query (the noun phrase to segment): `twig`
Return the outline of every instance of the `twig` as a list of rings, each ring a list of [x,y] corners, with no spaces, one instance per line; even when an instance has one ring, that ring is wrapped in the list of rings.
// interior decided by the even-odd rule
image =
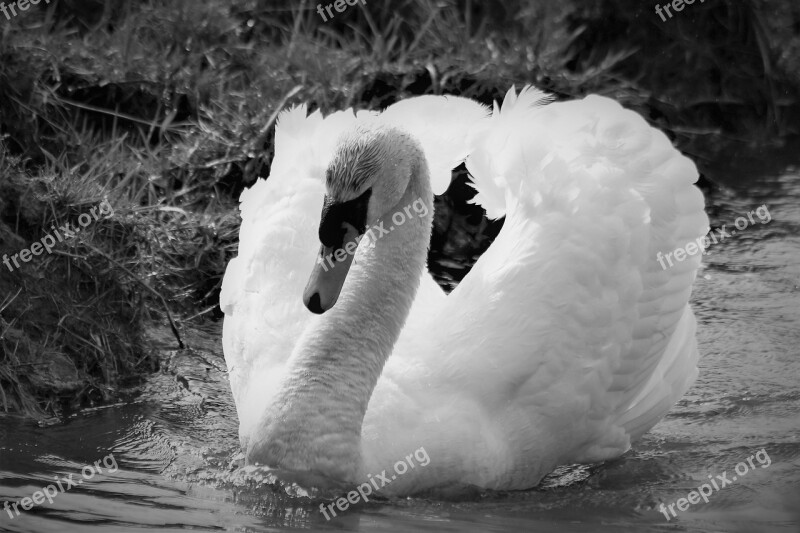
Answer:
[[[2,386],[2,382],[0,380],[0,396],[2,396],[4,411],[4,412],[8,413],[8,409],[7,398],[5,392]]]
[[[278,115],[282,110],[287,101],[302,89],[302,85],[297,85],[287,92],[276,106],[266,123],[261,129],[259,137],[265,137],[275,121]]]
[[[266,141],[267,136],[270,129],[272,127],[287,101],[302,89],[302,85],[297,85],[284,95],[280,102],[277,103],[273,112],[252,143],[254,149],[258,149],[259,146],[263,146]],[[250,176],[259,171],[261,167],[258,157],[246,163],[244,172],[245,176]],[[257,164],[258,168],[255,168]]]
[[[4,298],[4,300],[0,306],[0,313],[1,313],[18,297],[22,290],[22,288],[20,288],[14,296],[10,297]]]
[[[307,0],[302,0],[299,8],[294,16],[294,20],[292,33],[288,48],[287,55],[287,60],[291,59],[295,46],[295,41],[296,37],[299,33],[301,19],[305,14]]]
[[[142,279],[123,265],[102,251],[87,242],[83,241],[83,244],[105,258],[116,266],[121,269],[138,282],[149,292],[160,300],[165,310],[171,329],[177,340],[180,348],[184,349],[185,347],[177,327],[173,319],[168,306],[162,295],[152,288]]]
[[[148,121],[123,112],[114,111],[100,107],[73,101],[53,94],[55,100],[71,106],[112,116],[152,127],[155,121]],[[183,126],[191,126],[192,122],[182,122],[178,123],[170,124],[170,128],[175,128]]]
[[[184,322],[188,322],[213,310],[217,308],[219,304],[216,304],[212,306],[183,320]]]

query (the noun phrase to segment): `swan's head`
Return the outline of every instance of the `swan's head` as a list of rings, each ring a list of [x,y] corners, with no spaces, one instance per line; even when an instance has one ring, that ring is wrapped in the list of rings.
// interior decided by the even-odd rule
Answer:
[[[320,252],[303,296],[306,307],[314,313],[321,314],[333,307],[339,296],[360,240],[367,228],[374,224],[384,215],[394,209],[405,193],[413,173],[423,155],[416,141],[405,132],[375,120],[359,124],[341,136],[337,143],[334,155],[326,171],[326,191],[319,229]]]

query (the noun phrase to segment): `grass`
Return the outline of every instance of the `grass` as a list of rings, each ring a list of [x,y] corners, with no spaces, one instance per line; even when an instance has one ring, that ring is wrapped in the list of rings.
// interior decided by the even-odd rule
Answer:
[[[147,323],[174,319],[177,337],[185,324],[220,319],[216,303],[225,265],[236,253],[238,227],[237,198],[242,189],[269,173],[275,117],[280,108],[303,101],[326,112],[346,107],[379,108],[415,94],[457,93],[489,104],[513,85],[533,83],[566,99],[596,92],[615,97],[664,130],[702,166],[727,150],[778,143],[797,132],[800,79],[800,6],[776,0],[720,0],[694,5],[664,24],[647,4],[632,0],[606,0],[596,3],[555,0],[403,0],[350,7],[325,24],[308,0],[189,0],[121,2],[110,0],[64,0],[37,6],[7,22],[0,17],[0,254],[13,254],[107,199],[115,214],[92,224],[77,240],[10,273],[0,264],[0,410],[40,418],[59,417],[73,409],[114,400],[159,366],[142,333]],[[432,256],[440,280],[454,285],[499,229],[466,201],[471,195],[462,169],[448,194],[438,200]]]

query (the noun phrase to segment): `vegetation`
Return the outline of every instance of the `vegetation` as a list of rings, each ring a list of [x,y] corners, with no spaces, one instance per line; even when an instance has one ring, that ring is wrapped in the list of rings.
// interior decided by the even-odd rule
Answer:
[[[724,151],[781,142],[796,131],[800,77],[800,7],[787,0],[717,0],[693,4],[663,23],[650,4],[634,0],[583,2],[576,0],[368,0],[324,22],[308,0],[141,0],[61,0],[32,7],[9,20],[0,15],[0,254],[13,255],[107,199],[114,213],[91,224],[74,239],[10,271],[0,263],[0,410],[42,418],[63,415],[67,410],[114,400],[159,364],[144,340],[145,325],[174,316],[178,327],[221,318],[216,303],[225,265],[236,252],[239,192],[269,172],[274,121],[280,109],[303,101],[326,112],[346,107],[379,108],[415,94],[457,93],[489,104],[513,85],[532,83],[565,99],[596,92],[616,98],[668,132],[679,146],[704,166]],[[461,168],[449,193],[439,199],[431,259],[444,285],[456,283],[500,227],[465,203],[471,194]]]

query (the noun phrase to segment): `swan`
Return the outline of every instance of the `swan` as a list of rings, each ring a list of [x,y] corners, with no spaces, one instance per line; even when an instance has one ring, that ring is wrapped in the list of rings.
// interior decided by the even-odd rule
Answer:
[[[222,342],[240,425],[239,435],[247,463],[313,476],[316,482],[355,484],[371,481],[385,495],[405,495],[452,486],[512,490],[531,488],[558,465],[604,461],[622,455],[676,403],[697,376],[696,322],[688,301],[702,254],[692,254],[664,269],[657,258],[706,235],[708,223],[695,165],[638,114],[598,94],[560,103],[528,85],[518,93],[514,87],[492,109],[460,96],[421,96],[398,102],[381,112],[344,110],[324,116],[301,105],[282,112],[276,125],[275,152],[270,175],[242,193],[239,251],[226,268],[220,300],[224,318]],[[433,196],[446,190],[453,168],[464,161],[471,175],[477,201],[491,218],[506,217],[501,233],[449,296],[434,281],[425,267],[433,216]]]

